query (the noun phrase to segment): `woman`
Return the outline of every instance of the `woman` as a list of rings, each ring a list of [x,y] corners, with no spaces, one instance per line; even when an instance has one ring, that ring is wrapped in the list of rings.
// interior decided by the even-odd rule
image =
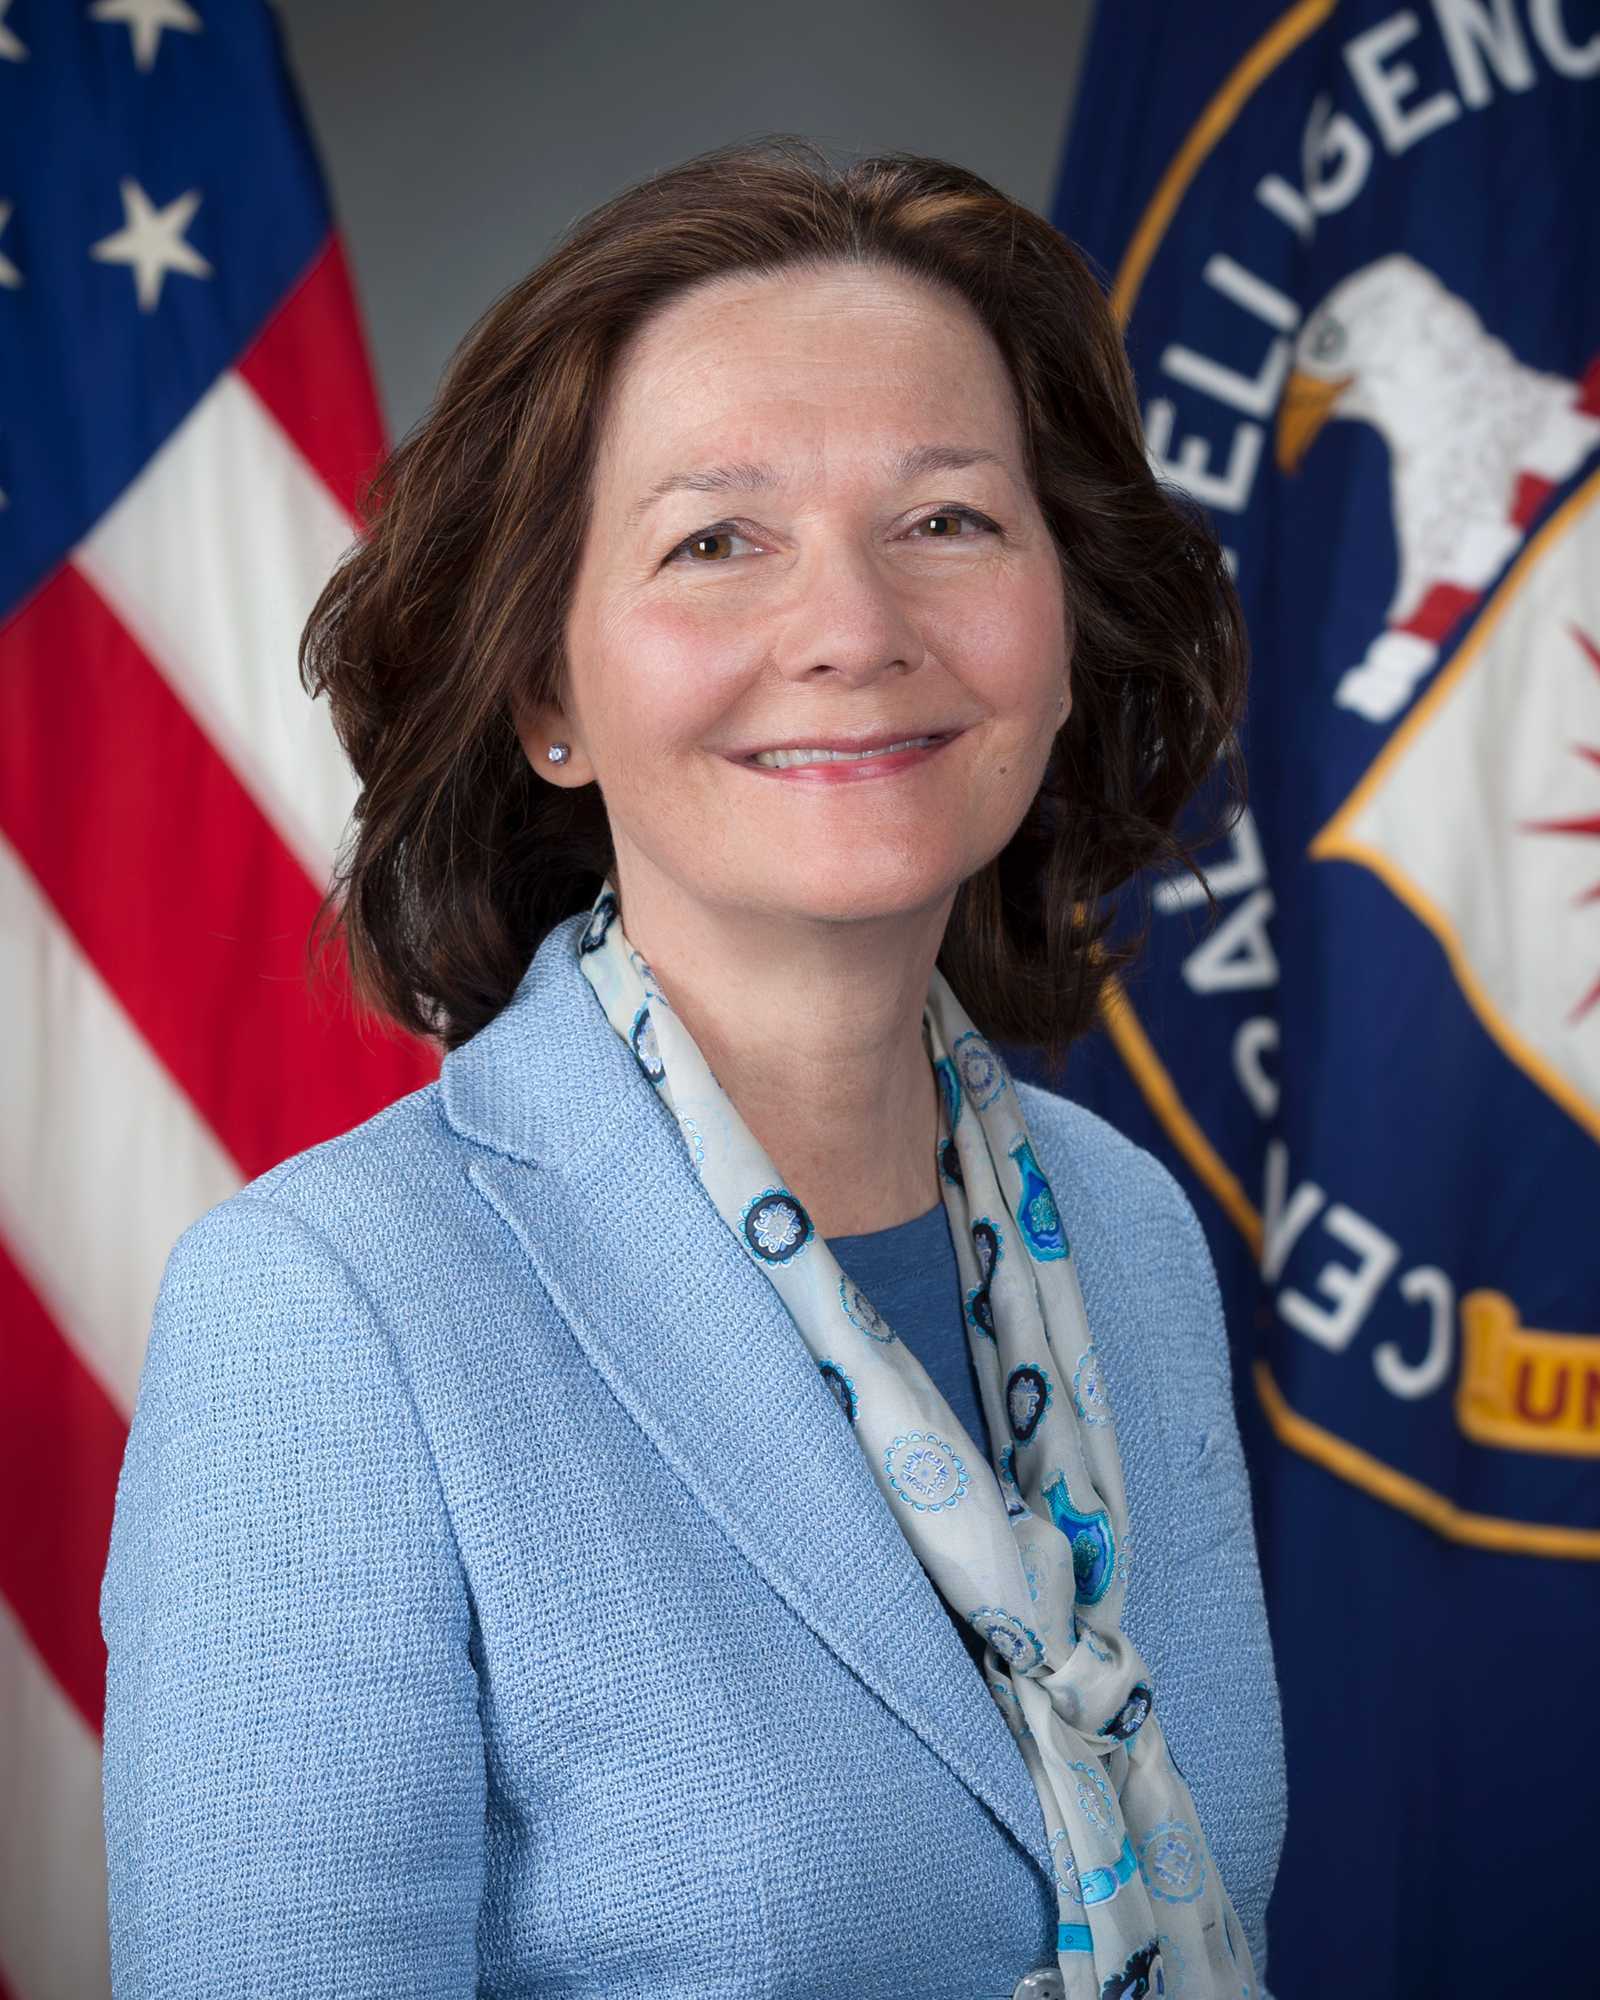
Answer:
[[[897,155],[835,173],[815,147],[784,138],[695,159],[599,209],[481,321],[377,487],[374,525],[318,602],[303,654],[364,783],[339,913],[361,991],[448,1049],[439,1081],[263,1176],[186,1232],[166,1269],[121,1487],[101,1609],[110,1656],[104,1780],[118,1994],[1033,1995],[1256,1994],[1284,1807],[1278,1715],[1216,1286],[1194,1213],[1159,1165],[1082,1109],[1010,1078],[991,1037],[1059,1052],[1087,1025],[1110,965],[1105,896],[1140,866],[1181,856],[1173,819],[1232,739],[1245,661],[1237,603],[1214,539],[1149,473],[1125,356],[1098,284],[1061,235],[966,171]]]

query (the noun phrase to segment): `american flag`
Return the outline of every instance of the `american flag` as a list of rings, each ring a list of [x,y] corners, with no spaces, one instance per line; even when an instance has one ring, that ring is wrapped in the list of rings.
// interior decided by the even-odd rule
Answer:
[[[262,0],[0,0],[0,919],[6,1024],[0,1039],[0,2000],[88,2000],[109,1990],[99,1761],[105,1665],[97,1608],[119,1468],[164,1259],[189,1222],[284,1156],[350,1127],[438,1071],[435,1051],[361,1025],[342,995],[307,984],[305,943],[357,790],[326,715],[298,683],[297,638],[319,588],[356,533],[355,496],[384,442],[352,288],[272,11]]]

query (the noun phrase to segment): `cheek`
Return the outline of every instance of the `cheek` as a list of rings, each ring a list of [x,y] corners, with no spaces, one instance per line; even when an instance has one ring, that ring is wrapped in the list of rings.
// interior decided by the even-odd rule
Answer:
[[[648,613],[616,621],[605,633],[594,679],[602,756],[608,747],[613,763],[646,762],[658,769],[663,756],[701,744],[735,698],[739,682],[736,654],[707,635],[703,622],[682,611],[657,606]]]
[[[997,713],[1019,713],[1049,708],[1058,695],[1066,654],[1064,601],[1058,573],[1053,570],[1027,577],[1005,576],[989,594],[974,593],[948,613],[929,635],[931,645],[950,662]]]
[[[963,679],[995,719],[989,738],[990,753],[973,810],[1010,832],[1028,808],[1042,780],[1061,719],[1059,705],[1068,654],[1060,573],[1052,568],[1021,582],[1015,577],[986,604],[971,607],[949,639]]]

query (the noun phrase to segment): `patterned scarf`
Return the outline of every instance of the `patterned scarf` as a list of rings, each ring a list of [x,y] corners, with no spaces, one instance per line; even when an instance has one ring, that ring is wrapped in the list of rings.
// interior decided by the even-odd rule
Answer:
[[[985,1681],[1017,1744],[1040,1798],[1059,1900],[1057,1959],[1064,2000],[1141,2000],[1150,1994],[1249,2000],[1257,1990],[1248,1947],[1157,1719],[1149,1674],[1121,1626],[1127,1514],[1119,1451],[1063,1220],[1038,1162],[1008,1073],[935,968],[923,1013],[924,1040],[939,1088],[938,1176],[964,1289],[967,1333],[991,1437],[1009,1439],[991,1468],[919,1362],[840,1267],[721,1087],[621,927],[616,886],[606,880],[578,943],[579,961],[608,1017],[675,1118],[707,1195],[779,1293],[920,1563],[946,1602],[985,1639]]]

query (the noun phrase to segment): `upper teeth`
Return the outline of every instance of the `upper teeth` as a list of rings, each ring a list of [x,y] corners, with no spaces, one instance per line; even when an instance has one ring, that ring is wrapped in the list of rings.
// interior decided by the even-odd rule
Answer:
[[[780,749],[756,753],[752,761],[772,768],[785,768],[824,761],[853,760],[883,755],[913,747],[921,747],[937,741],[936,737],[928,736],[903,741],[864,751],[844,751],[815,748]]]

